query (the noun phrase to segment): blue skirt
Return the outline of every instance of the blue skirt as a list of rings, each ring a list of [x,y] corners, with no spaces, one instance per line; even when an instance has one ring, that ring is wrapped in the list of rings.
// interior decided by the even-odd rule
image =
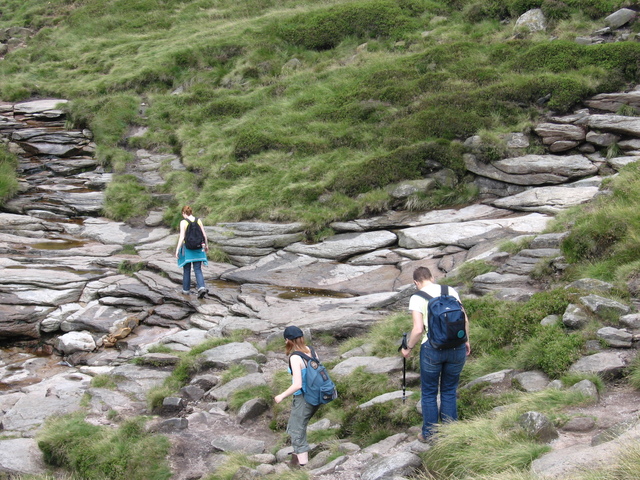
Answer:
[[[188,263],[198,262],[202,261],[204,265],[208,265],[208,261],[206,253],[203,249],[191,250],[193,249],[188,249],[183,245],[179,251],[179,255],[177,260],[179,268],[183,266]]]

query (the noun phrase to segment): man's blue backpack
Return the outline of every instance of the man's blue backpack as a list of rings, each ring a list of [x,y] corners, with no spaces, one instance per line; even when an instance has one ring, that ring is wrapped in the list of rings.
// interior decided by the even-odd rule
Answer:
[[[442,284],[441,289],[441,296],[433,297],[420,290],[415,293],[428,301],[427,313],[428,315],[427,325],[428,329],[427,334],[428,341],[431,346],[436,349],[448,349],[456,347],[465,343],[467,339],[465,325],[465,314],[461,304],[456,297],[449,295],[448,286]]]
[[[335,383],[331,380],[327,371],[316,356],[314,349],[310,347],[313,357],[299,351],[292,352],[292,355],[298,355],[306,361],[306,382],[302,387],[304,397],[307,402],[313,405],[320,405],[328,403],[338,397]]]

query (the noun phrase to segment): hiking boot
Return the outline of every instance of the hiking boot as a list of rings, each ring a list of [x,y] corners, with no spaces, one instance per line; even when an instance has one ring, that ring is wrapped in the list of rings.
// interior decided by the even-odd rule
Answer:
[[[198,299],[202,299],[209,291],[207,288],[203,287],[202,286],[199,290],[198,288],[198,293],[197,295]]]
[[[423,434],[421,433],[420,433],[417,435],[417,439],[419,442],[427,444],[432,445],[434,441],[433,437],[431,436],[425,438]]]
[[[190,293],[190,291],[188,291],[182,290],[181,294],[182,293],[184,295],[189,295]]]

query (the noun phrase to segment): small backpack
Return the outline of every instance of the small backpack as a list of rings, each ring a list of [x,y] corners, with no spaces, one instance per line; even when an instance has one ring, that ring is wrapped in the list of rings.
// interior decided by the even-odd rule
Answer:
[[[465,327],[465,314],[461,304],[456,297],[449,295],[448,285],[441,285],[441,296],[433,297],[420,290],[414,294],[428,300],[427,314],[428,318],[427,323],[428,330],[427,337],[429,344],[436,349],[448,349],[456,347],[465,343],[467,339]]]
[[[187,249],[196,250],[201,249],[204,242],[204,237],[199,224],[198,223],[198,218],[197,218],[192,222],[187,219],[188,225],[185,234],[185,245]]]
[[[306,360],[306,382],[303,384],[302,389],[305,400],[312,405],[320,405],[328,403],[338,397],[335,384],[330,378],[325,366],[321,364],[319,360],[316,356],[315,351],[311,348],[312,357],[300,351],[293,351],[291,355],[297,355]]]

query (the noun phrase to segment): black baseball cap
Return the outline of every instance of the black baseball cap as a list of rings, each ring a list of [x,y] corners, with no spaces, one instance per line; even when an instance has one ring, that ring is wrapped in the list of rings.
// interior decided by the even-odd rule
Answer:
[[[301,329],[296,326],[290,326],[286,327],[283,334],[285,339],[293,340],[300,337],[303,337],[304,335]]]

